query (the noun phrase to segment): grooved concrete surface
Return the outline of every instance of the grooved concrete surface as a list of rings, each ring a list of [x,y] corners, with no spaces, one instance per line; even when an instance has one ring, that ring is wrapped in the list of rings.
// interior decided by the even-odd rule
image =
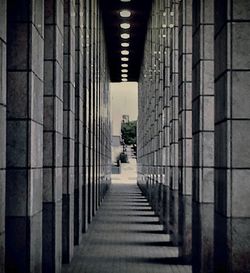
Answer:
[[[146,199],[142,195],[137,186],[135,181],[128,181],[124,184],[118,181],[114,181],[102,205],[93,221],[87,234],[84,234],[82,244],[75,250],[75,254],[71,264],[63,266],[63,273],[69,272],[94,273],[161,273],[176,272],[191,273],[191,266],[182,265],[178,258],[178,248],[171,246],[169,239],[169,235],[162,233],[163,226],[159,224],[159,219],[154,214]]]

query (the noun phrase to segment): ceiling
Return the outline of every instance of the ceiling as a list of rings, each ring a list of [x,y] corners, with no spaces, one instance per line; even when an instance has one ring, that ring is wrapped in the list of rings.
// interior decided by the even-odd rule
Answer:
[[[122,74],[127,74],[127,77],[123,76],[123,81],[138,81],[140,72],[144,49],[144,45],[147,28],[147,24],[152,4],[152,0],[101,0],[100,2],[103,15],[105,37],[107,46],[108,60],[110,71],[110,78],[112,82],[121,82],[122,80],[121,73],[122,75],[121,69],[128,69]],[[123,17],[119,14],[123,9],[131,12],[130,17]],[[120,25],[123,23],[130,23],[130,29],[122,29]],[[131,36],[127,39],[120,38],[122,33],[127,33]],[[120,55],[122,50],[129,50],[129,55],[124,56]],[[129,43],[129,47],[123,48],[120,44],[126,42],[124,43]],[[129,61],[121,61],[121,57],[128,57]],[[121,67],[122,64],[128,65],[128,67]],[[124,27],[128,27],[126,24]]]

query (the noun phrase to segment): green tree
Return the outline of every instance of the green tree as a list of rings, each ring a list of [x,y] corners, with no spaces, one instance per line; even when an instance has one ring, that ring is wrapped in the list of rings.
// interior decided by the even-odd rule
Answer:
[[[121,128],[121,132],[123,140],[124,138],[124,143],[127,145],[131,145],[136,144],[136,139],[137,125],[137,121],[129,121],[131,122],[122,123]]]

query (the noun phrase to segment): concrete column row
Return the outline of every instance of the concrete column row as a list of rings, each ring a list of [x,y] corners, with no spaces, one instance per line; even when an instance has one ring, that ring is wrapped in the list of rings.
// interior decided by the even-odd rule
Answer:
[[[139,84],[138,149],[138,184],[147,198],[169,234],[173,244],[179,247],[180,261],[193,264],[193,272],[249,272],[249,208],[247,199],[250,190],[248,181],[250,177],[249,168],[249,136],[248,131],[250,102],[248,93],[249,82],[248,78],[249,68],[249,30],[250,6],[248,1],[166,0],[164,1],[154,1],[146,40],[144,57]]]
[[[178,138],[179,154],[179,171],[178,178],[179,200],[179,245],[180,254],[185,262],[191,262],[192,254],[192,207],[192,0],[182,0],[179,4],[179,78],[178,82],[179,96],[179,111],[178,115],[179,125],[179,134]]]
[[[63,89],[63,35],[64,31],[63,26],[64,5],[63,1],[46,0],[44,3],[44,28],[45,33],[44,56],[44,114],[44,122],[43,137],[44,141],[43,152],[43,224],[43,263],[44,271],[53,272],[51,271],[60,272],[61,266],[62,249],[60,245],[62,233],[62,193],[63,171],[63,103],[64,98]]]
[[[5,196],[6,188],[6,183],[5,185],[6,179],[6,105],[7,101],[6,96],[6,55],[7,27],[6,23],[7,17],[7,4],[6,0],[1,0],[0,3],[1,8],[0,11],[0,272],[4,272],[5,248],[5,202],[6,194]]]
[[[6,184],[6,221],[5,225],[6,231],[6,272],[41,272],[42,245],[43,177],[43,158],[44,98],[44,1],[30,1],[27,3],[20,1],[7,1],[7,39],[8,43],[7,50],[7,150],[6,155],[7,159]]]
[[[104,35],[97,1],[83,0],[55,0],[5,1],[1,0],[0,17],[0,205],[0,272],[62,272],[62,263],[70,263],[74,253],[74,246],[80,244],[83,232],[87,231],[88,225],[99,206],[110,184],[111,163],[111,131],[109,103],[109,76],[105,51]],[[96,20],[93,25],[91,20]]]
[[[214,207],[214,118],[214,51],[213,47],[214,41],[214,5],[213,1],[202,0],[193,1],[193,54],[192,65],[193,93],[192,97],[193,119],[192,133],[193,137],[193,212],[192,220],[193,228],[193,255],[197,256],[199,262],[194,264],[194,272],[198,272],[202,271],[209,272],[213,272],[213,259],[211,255],[213,251]]]
[[[249,79],[250,67],[250,53],[249,49],[250,43],[250,5],[249,1],[229,1],[214,2],[215,18],[214,34],[215,34],[214,52],[215,72],[214,70],[215,88],[215,180],[215,220],[214,225],[215,231],[214,235],[215,263],[216,272],[250,272],[250,266],[249,257],[250,249],[249,226],[250,216],[250,205],[249,200],[250,186],[249,182],[250,174],[250,143],[249,139],[250,123],[250,96],[249,89],[250,83]],[[223,12],[217,13],[223,4]]]

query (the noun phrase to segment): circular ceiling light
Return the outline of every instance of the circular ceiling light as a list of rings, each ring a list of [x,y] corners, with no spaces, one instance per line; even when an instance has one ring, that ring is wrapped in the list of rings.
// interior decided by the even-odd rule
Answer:
[[[130,28],[130,24],[128,23],[124,23],[120,24],[120,27],[123,29],[129,29]]]
[[[129,76],[126,74],[121,74],[122,79],[123,78],[127,78]]]
[[[128,71],[128,69],[122,69],[121,72],[123,73],[127,73]]]
[[[123,82],[127,82],[128,80],[123,78],[122,80]]]
[[[124,18],[127,18],[131,16],[131,12],[128,10],[124,10],[120,11],[120,16]]]
[[[128,61],[130,59],[126,57],[122,57],[121,60],[124,61]]]
[[[126,68],[128,67],[128,64],[121,64],[121,67]]]
[[[121,53],[123,55],[129,55],[129,51],[127,50],[122,50]]]
[[[132,0],[119,0],[122,2],[130,2]]]
[[[124,47],[129,47],[129,43],[121,43],[121,46]]]
[[[130,38],[130,34],[126,33],[122,33],[124,34],[121,34],[121,38],[125,39],[129,39]]]

